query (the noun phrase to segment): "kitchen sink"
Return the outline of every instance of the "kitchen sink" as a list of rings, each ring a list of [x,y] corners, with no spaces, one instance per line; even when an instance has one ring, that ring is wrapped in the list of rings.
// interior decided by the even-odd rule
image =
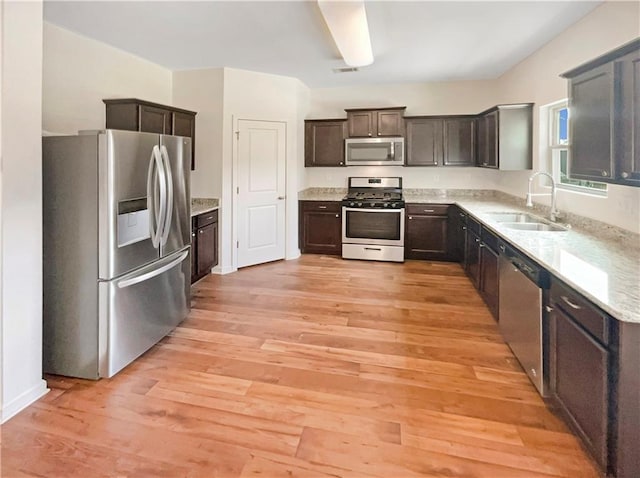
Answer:
[[[502,223],[539,223],[543,221],[539,218],[535,216],[526,213],[521,213],[513,212],[515,213],[505,212],[490,212],[485,214],[497,222]]]
[[[559,225],[542,222],[505,222],[500,224],[507,228],[517,230],[531,231],[552,232],[562,232],[567,231],[567,228]]]

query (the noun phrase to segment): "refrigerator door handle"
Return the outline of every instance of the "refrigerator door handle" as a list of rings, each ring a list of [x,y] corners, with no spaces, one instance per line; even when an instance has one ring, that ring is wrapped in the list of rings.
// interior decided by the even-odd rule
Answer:
[[[152,150],[149,165],[147,179],[147,207],[150,212],[150,219],[149,223],[151,239],[154,248],[158,248],[160,243],[161,227],[163,222],[166,197],[166,181],[159,148],[156,144]],[[160,196],[159,201],[156,195],[156,187],[159,186]]]
[[[172,218],[173,204],[173,180],[168,152],[166,147],[162,145],[160,150],[163,161],[164,168],[166,176],[167,192],[165,215],[164,221],[162,225],[161,245],[165,245],[169,235]]]
[[[133,275],[132,277],[120,279],[117,283],[117,288],[126,288],[153,278],[164,273],[165,272],[185,260],[189,253],[188,249],[180,254],[177,258],[160,267],[138,275]]]

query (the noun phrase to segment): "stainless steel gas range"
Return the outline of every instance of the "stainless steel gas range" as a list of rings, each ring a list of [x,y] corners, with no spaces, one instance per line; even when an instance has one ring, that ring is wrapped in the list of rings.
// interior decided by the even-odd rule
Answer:
[[[405,204],[402,195],[402,177],[396,177],[349,177],[348,182],[348,192],[342,201],[342,257],[349,259],[404,262],[404,208]]]

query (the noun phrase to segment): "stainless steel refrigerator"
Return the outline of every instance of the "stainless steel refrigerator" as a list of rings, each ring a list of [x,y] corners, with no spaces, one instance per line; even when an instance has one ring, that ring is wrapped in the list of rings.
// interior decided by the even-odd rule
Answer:
[[[190,303],[190,173],[191,139],[182,137],[114,130],[107,130],[74,136],[43,137],[43,369],[49,373],[92,379],[111,377],[155,344],[187,316]]]

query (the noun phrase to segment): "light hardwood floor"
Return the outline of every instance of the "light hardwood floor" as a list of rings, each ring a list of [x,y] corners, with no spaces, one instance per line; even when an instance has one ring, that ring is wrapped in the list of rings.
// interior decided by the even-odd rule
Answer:
[[[467,477],[590,477],[599,475],[573,435],[545,406],[499,334],[498,326],[458,264],[415,262],[400,264],[347,261],[335,257],[306,255],[298,260],[255,266],[227,276],[208,276],[193,287],[193,310],[187,319],[168,337],[112,379],[94,382],[53,376],[47,377],[51,392],[2,427],[2,477],[187,476],[216,477],[403,477],[426,476]]]

